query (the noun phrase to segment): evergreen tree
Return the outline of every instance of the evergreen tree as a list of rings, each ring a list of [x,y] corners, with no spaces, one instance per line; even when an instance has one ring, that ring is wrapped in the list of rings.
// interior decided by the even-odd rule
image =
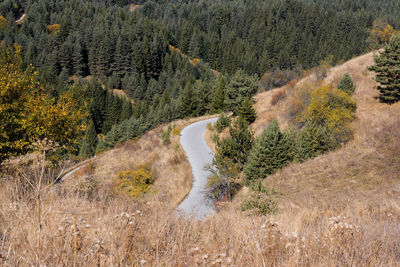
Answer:
[[[211,104],[211,110],[210,108],[211,113],[219,113],[223,111],[224,111],[225,90],[226,84],[226,79],[221,75],[218,79],[216,83],[216,88],[215,93],[212,99]]]
[[[123,102],[121,110],[120,119],[121,123],[122,122],[128,119],[132,116],[132,103],[131,105],[130,100],[124,99]]]
[[[276,120],[273,120],[267,127],[262,134],[256,141],[250,152],[248,160],[244,167],[244,181],[248,186],[253,181],[263,179],[268,175],[275,173],[279,169],[286,165],[293,160],[293,154],[291,150],[291,144],[289,138],[281,132],[278,124]]]
[[[237,112],[238,115],[245,120],[250,124],[254,122],[256,118],[256,112],[254,108],[253,109],[253,104],[252,100],[248,97],[245,97],[245,98],[242,103]]]
[[[349,74],[350,73],[345,73],[342,77],[338,85],[338,89],[339,89],[351,95],[352,94],[353,94],[355,90],[355,86],[352,79],[351,78]]]
[[[313,122],[308,122],[301,130],[298,134],[296,141],[296,159],[300,161],[304,161],[308,159],[313,158],[324,152],[328,151],[334,147],[333,143],[330,139],[329,135],[325,127],[320,126]]]
[[[254,135],[252,131],[248,127],[248,123],[241,118],[237,118],[229,128],[230,137],[224,139],[220,142],[218,142],[216,148],[217,152],[215,157],[217,162],[225,161],[225,157],[233,162],[233,163],[238,164],[241,170],[247,160],[249,152],[253,144],[254,139]]]
[[[369,69],[377,73],[375,80],[381,84],[376,87],[380,92],[380,99],[382,102],[391,104],[396,102],[400,100],[400,39],[400,35],[394,35],[390,40],[389,44],[385,46],[385,50],[378,55],[374,56],[375,65],[369,67]]]
[[[93,122],[91,122],[88,127],[85,134],[83,143],[80,149],[79,154],[81,156],[86,157],[84,158],[89,158],[95,155],[96,148],[97,144],[98,141],[96,131]]]
[[[183,117],[187,117],[191,115],[195,109],[193,93],[191,87],[189,83],[185,86],[185,87],[182,93],[181,102],[181,113]]]
[[[225,102],[229,110],[234,112],[234,115],[237,115],[237,107],[240,106],[243,100],[246,96],[249,97],[253,96],[257,91],[258,88],[257,83],[257,76],[251,76],[247,75],[244,71],[240,69],[234,74],[227,88]]]
[[[81,45],[77,42],[74,47],[72,58],[73,66],[73,73],[79,77],[84,76],[85,72],[85,64],[83,56],[82,51]]]

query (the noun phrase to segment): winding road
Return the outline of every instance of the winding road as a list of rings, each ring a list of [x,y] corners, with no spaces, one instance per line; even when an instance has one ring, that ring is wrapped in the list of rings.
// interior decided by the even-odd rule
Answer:
[[[215,208],[213,203],[206,195],[205,191],[207,183],[207,179],[210,173],[206,168],[206,166],[211,164],[214,156],[214,154],[205,141],[205,135],[207,124],[216,122],[218,118],[213,118],[194,123],[184,128],[181,133],[181,139],[180,137],[181,144],[186,153],[192,169],[193,178],[193,182],[191,190],[187,196],[179,206],[178,208],[188,215],[201,219],[206,217],[206,216],[215,212]]]

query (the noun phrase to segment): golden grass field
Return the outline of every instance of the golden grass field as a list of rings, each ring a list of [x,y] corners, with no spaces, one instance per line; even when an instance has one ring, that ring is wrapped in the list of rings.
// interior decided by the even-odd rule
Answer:
[[[371,53],[349,61],[330,70],[324,82],[337,83],[343,72],[349,72],[357,86],[354,96],[357,101],[357,118],[353,123],[354,139],[339,149],[303,163],[293,163],[265,180],[266,184],[276,192],[273,196],[278,202],[278,210],[276,214],[265,216],[250,216],[240,211],[238,205],[241,194],[231,203],[222,203],[218,213],[202,221],[197,221],[177,215],[174,209],[190,189],[191,179],[190,167],[179,144],[179,135],[171,134],[171,145],[162,145],[161,134],[168,126],[161,126],[149,132],[139,140],[130,140],[99,156],[94,162],[78,172],[64,183],[43,188],[40,204],[41,219],[40,226],[37,217],[37,203],[33,194],[18,194],[18,184],[11,179],[3,180],[0,190],[0,264],[7,266],[367,266],[400,266],[400,133],[400,103],[389,106],[378,102],[372,73],[367,71],[366,66],[373,64]],[[258,136],[272,118],[277,118],[284,128],[287,123],[285,103],[293,100],[297,90],[312,78],[307,77],[296,83],[255,96],[258,119],[252,126]],[[131,169],[143,164],[152,170],[156,178],[152,192],[140,199],[132,200],[115,190],[112,179],[119,170]],[[278,90],[286,90],[287,97],[275,105],[271,105],[271,99]],[[181,129],[191,121],[174,122],[177,129]]]

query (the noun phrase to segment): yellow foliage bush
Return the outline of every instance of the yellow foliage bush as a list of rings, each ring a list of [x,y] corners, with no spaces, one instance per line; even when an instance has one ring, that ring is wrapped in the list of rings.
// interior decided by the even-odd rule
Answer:
[[[174,127],[172,131],[172,133],[175,137],[176,136],[180,135],[181,129],[182,131],[181,127]]]
[[[7,19],[0,15],[0,30],[4,31],[6,29],[7,25]]]
[[[200,62],[201,60],[199,58],[195,58],[192,60],[192,64],[194,64],[194,65]]]
[[[349,123],[355,118],[356,102],[349,95],[341,90],[339,90],[330,85],[324,85],[311,92],[311,100],[306,111],[303,114],[304,121],[312,121],[327,128],[332,134],[341,135],[349,131]]]
[[[61,27],[60,24],[51,24],[53,25],[49,25],[45,28],[52,34],[58,34],[56,33],[60,32]]]
[[[152,173],[148,170],[142,167],[136,170],[121,171],[118,173],[116,178],[117,188],[121,190],[130,196],[134,198],[141,196],[149,190],[152,184],[154,184],[154,178]]]

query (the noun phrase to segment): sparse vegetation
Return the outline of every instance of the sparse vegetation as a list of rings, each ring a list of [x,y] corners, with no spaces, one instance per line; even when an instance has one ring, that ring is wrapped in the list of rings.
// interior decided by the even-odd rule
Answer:
[[[169,125],[166,131],[162,132],[161,138],[162,138],[163,145],[167,145],[170,144],[170,136],[172,129],[172,125]]]

